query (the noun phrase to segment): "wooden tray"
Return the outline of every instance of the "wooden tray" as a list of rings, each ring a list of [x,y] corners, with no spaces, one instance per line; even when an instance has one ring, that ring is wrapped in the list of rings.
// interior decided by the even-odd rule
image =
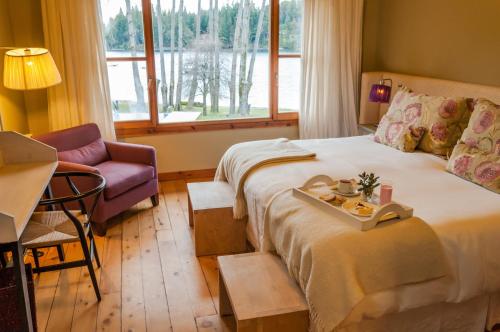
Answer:
[[[364,217],[353,215],[341,206],[336,206],[320,199],[318,194],[311,193],[311,189],[323,189],[327,192],[337,185],[338,182],[325,175],[319,175],[310,179],[301,187],[297,188],[293,188],[293,195],[298,198],[314,206],[319,208],[337,218],[350,224],[361,231],[366,231],[372,229],[380,222],[391,220],[401,220],[409,218],[413,216],[413,209],[409,207],[394,201],[383,206],[375,205],[373,214],[368,217]],[[357,197],[344,197],[347,201],[354,200],[362,200],[359,196]]]

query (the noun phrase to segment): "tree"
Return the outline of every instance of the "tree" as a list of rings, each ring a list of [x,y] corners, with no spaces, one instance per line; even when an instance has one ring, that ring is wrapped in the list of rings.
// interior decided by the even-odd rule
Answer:
[[[213,74],[210,69],[209,63],[209,59],[213,57],[214,43],[218,43],[208,34],[202,34],[198,40],[193,43],[193,47],[198,51],[199,57],[197,80],[197,86],[196,95],[202,95],[202,101],[203,115],[207,116],[207,96],[211,93],[210,88],[210,80],[213,79]],[[223,61],[221,61],[220,68],[220,80],[222,84],[228,84],[229,70]],[[194,65],[194,58],[192,57],[186,60],[184,73],[190,73]]]
[[[249,18],[250,4],[249,0],[245,0],[245,5],[244,5],[242,22],[241,31],[242,29],[241,35],[240,58],[239,84],[239,113],[242,115],[247,115],[247,113],[243,105],[242,106],[244,88],[246,84],[246,76],[247,56],[249,36],[249,29],[250,27],[249,22]]]
[[[234,32],[232,56],[231,72],[230,87],[229,85],[230,95],[230,101],[229,114],[235,114],[236,94],[235,90],[236,86],[236,73],[237,59],[240,42],[241,28],[244,3],[247,0],[241,0],[238,6],[238,10],[235,27],[234,28]]]
[[[124,50],[129,47],[129,41],[128,26],[127,19],[123,12],[121,7],[119,13],[113,18],[111,18],[106,29],[106,38],[107,48],[110,50],[117,50],[115,49]]]
[[[195,51],[194,62],[193,67],[191,72],[192,78],[189,92],[188,103],[188,107],[191,108],[193,107],[198,81],[197,77],[198,71],[199,54],[197,46],[195,47]],[[195,42],[200,40],[200,36],[201,24],[201,0],[198,0],[198,9],[196,19],[196,33]]]
[[[214,100],[211,106],[211,112],[219,112],[220,83],[220,70],[219,47],[219,15],[218,0],[213,0],[215,1],[214,8],[214,34],[213,32],[214,40],[214,88],[213,92],[214,96]]]
[[[160,62],[161,80],[159,86],[162,98],[162,110],[165,112],[168,106],[168,89],[166,81],[166,75],[164,54],[163,39],[163,24],[162,19],[161,0],[157,0],[157,8],[156,12],[157,16],[158,45],[160,56]]]
[[[176,0],[172,0],[171,18],[170,25],[170,73],[169,96],[169,105],[172,106],[174,105],[174,101],[173,97],[174,93],[175,77],[174,75],[175,71],[174,66],[175,68],[175,22],[176,10],[175,12],[176,4]]]
[[[214,42],[215,38],[214,33],[214,17],[213,4],[213,0],[209,0],[209,18],[208,33],[211,47],[210,52],[211,55],[208,60],[209,62],[209,77],[210,75],[209,84],[211,102],[211,106],[215,104],[215,92],[214,85],[215,81],[214,70]]]
[[[256,56],[259,47],[260,37],[262,30],[263,23],[265,10],[265,4],[266,0],[262,0],[261,10],[259,16],[256,33],[254,40],[253,49],[249,67],[248,74],[246,82],[244,82],[242,94],[240,98],[240,114],[248,114],[250,110],[250,106],[248,103],[248,99],[249,93],[253,83],[253,74]]]
[[[125,0],[126,5],[128,29],[130,50],[131,50],[131,56],[133,57],[137,55],[136,35],[136,31],[135,26],[133,22],[130,0]],[[140,80],[137,61],[133,61],[132,64],[133,76],[134,82],[134,86],[137,98],[137,106],[138,110],[145,109],[144,91]]]
[[[178,75],[177,82],[176,99],[175,110],[180,111],[181,109],[182,88],[183,82],[183,24],[184,0],[180,0],[179,4],[178,25]]]

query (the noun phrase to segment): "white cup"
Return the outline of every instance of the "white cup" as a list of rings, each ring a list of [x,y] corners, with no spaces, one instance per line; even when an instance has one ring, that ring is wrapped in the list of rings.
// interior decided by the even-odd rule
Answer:
[[[354,180],[345,179],[341,179],[340,181],[339,179],[338,190],[339,192],[345,194],[350,194],[354,193]]]

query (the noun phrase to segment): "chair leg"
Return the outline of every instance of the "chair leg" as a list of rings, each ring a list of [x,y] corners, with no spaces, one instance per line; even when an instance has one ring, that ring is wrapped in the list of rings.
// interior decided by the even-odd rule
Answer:
[[[5,253],[1,252],[0,253],[0,267],[5,268],[7,265],[7,261],[5,255]]]
[[[159,194],[156,194],[150,197],[150,198],[153,206],[155,207],[159,205]]]
[[[92,261],[88,246],[85,237],[81,238],[80,239],[80,240],[85,259],[87,266],[92,282],[95,292],[97,298],[99,302],[101,301],[101,297],[100,293],[99,288],[94,270]]]
[[[36,248],[33,248],[31,249],[35,265],[35,266],[37,269],[41,266],[39,266],[39,261],[38,252]],[[37,273],[40,274],[40,272]]]
[[[98,252],[95,243],[95,238],[94,238],[92,229],[89,225],[89,231],[88,236],[90,241],[90,245],[92,246],[94,257],[96,261],[97,267],[100,268],[101,266],[101,265]]]
[[[63,246],[64,245],[60,244],[58,246],[57,244],[57,249],[59,260],[60,262],[64,262],[65,258],[64,249],[63,251]]]

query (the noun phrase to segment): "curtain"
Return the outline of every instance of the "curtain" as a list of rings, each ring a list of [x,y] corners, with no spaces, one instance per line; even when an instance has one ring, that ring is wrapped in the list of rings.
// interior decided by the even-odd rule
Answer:
[[[52,55],[61,74],[62,83],[48,89],[48,105],[50,130],[57,130],[92,122],[98,125],[104,138],[110,140],[115,140],[115,135],[105,54],[101,15],[98,0],[41,0],[45,43]]]
[[[304,0],[303,55],[301,109],[299,127],[301,138],[321,138],[351,136],[357,134],[357,106],[359,102],[359,83],[361,71],[363,0]]]

